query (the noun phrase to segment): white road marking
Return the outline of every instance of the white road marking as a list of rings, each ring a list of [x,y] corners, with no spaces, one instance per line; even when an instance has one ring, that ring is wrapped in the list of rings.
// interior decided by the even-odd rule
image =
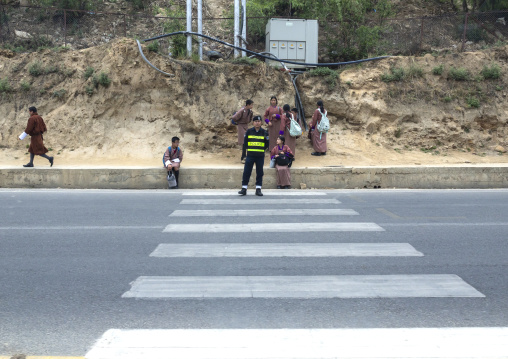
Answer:
[[[202,244],[196,243],[186,244],[176,243],[174,244],[160,244],[149,256],[156,257],[343,257],[350,256],[354,257],[365,256],[424,256],[421,252],[416,251],[414,247],[407,243],[208,243]]]
[[[222,224],[218,223],[208,224],[171,224],[166,226],[163,232],[180,233],[184,232],[225,233],[272,232],[326,232],[349,231],[384,231],[383,228],[374,223],[355,223],[337,222],[327,223],[322,223],[253,223],[231,224]]]
[[[341,202],[336,199],[325,198],[321,199],[303,198],[276,198],[278,199],[262,198],[263,199],[257,198],[241,197],[239,198],[228,198],[206,199],[182,199],[181,204],[206,205],[229,205],[227,204],[235,205],[239,204],[242,205],[265,204],[265,205],[272,204],[340,204]]]
[[[0,230],[129,230],[160,229],[164,226],[18,226],[20,227],[12,226],[7,227],[0,227]]]
[[[263,190],[263,194],[266,196],[324,196],[328,193],[320,191],[298,190],[278,190],[274,191],[268,190]],[[183,196],[220,196],[229,195],[238,197],[238,190],[212,190],[208,191],[187,191],[182,193]],[[254,191],[254,188],[249,190]]]
[[[125,298],[262,298],[399,298],[422,297],[484,297],[484,295],[465,282],[458,276],[451,274],[435,274],[423,275],[359,275],[325,276],[142,276],[131,284],[131,289],[121,296]]]
[[[351,209],[259,209],[255,210],[176,210],[168,216],[173,217],[214,217],[218,216],[225,217],[262,216],[296,216],[300,215],[305,216],[323,216],[358,215],[358,212]]]
[[[472,327],[458,328],[370,328],[348,329],[109,329],[84,357],[88,359],[137,359],[141,358],[160,359],[174,358],[187,359],[329,359],[335,358],[348,359],[382,359],[427,359],[431,358],[452,359],[508,359],[508,327]]]

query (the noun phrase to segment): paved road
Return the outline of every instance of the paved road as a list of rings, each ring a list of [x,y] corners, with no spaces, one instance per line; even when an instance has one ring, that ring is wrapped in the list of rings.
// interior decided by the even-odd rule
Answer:
[[[410,190],[266,191],[263,199],[251,195],[240,199],[233,191],[105,191],[83,190],[0,190],[0,354],[63,355],[98,357],[90,349],[108,330],[139,329],[186,329],[181,334],[192,329],[276,329],[415,328],[508,327],[508,260],[508,190]],[[139,339],[146,332],[134,332]]]

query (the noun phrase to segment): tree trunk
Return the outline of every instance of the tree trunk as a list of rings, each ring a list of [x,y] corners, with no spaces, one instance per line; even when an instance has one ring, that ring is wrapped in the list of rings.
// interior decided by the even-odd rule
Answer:
[[[462,7],[463,5],[463,11],[467,13],[468,11],[468,7],[467,0],[463,0]]]
[[[454,0],[450,0],[450,4],[451,4],[453,10],[456,11],[457,9],[457,7],[455,5]]]

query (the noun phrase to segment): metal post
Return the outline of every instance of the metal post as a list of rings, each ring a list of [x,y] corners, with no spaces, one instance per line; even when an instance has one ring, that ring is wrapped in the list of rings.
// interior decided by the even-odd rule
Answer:
[[[192,32],[192,0],[187,0],[186,14],[187,24],[187,32]],[[192,55],[192,39],[191,35],[187,35],[187,56],[190,58]]]
[[[127,37],[127,32],[126,34],[127,30],[126,15],[124,14],[123,16],[124,20],[123,18],[124,22],[124,37]]]
[[[64,46],[66,46],[66,37],[67,33],[66,22],[66,10],[64,10]]]
[[[422,18],[421,22],[420,39],[419,48],[419,52],[421,52],[422,48],[423,35],[424,23],[424,18]]]
[[[234,45],[238,47],[239,45],[239,1],[241,0],[234,0]],[[239,51],[235,47],[234,52],[234,58],[237,58],[239,55]]]
[[[468,24],[468,13],[466,13],[465,18],[464,27],[462,43],[461,52],[465,51],[464,50],[466,37],[466,33]]]
[[[242,38],[246,40],[247,39],[246,28],[246,0],[242,0],[242,30],[241,35],[242,33]],[[242,48],[246,48],[247,44],[242,40]],[[242,57],[244,57],[246,56],[246,52],[242,51]]]
[[[202,0],[198,0],[197,6],[198,16],[198,33],[201,34],[203,33],[202,26]],[[203,50],[202,41],[202,37],[199,37],[198,42],[199,46],[198,47],[199,60],[202,61],[203,57]]]

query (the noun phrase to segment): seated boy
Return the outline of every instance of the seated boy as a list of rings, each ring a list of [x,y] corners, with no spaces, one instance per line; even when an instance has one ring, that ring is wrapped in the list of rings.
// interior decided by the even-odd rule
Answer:
[[[180,165],[183,159],[183,154],[179,146],[179,138],[175,136],[172,139],[172,145],[165,151],[163,159],[164,164],[168,172],[168,176],[171,170],[175,176],[176,180],[176,188],[178,188],[179,180],[179,171]]]

